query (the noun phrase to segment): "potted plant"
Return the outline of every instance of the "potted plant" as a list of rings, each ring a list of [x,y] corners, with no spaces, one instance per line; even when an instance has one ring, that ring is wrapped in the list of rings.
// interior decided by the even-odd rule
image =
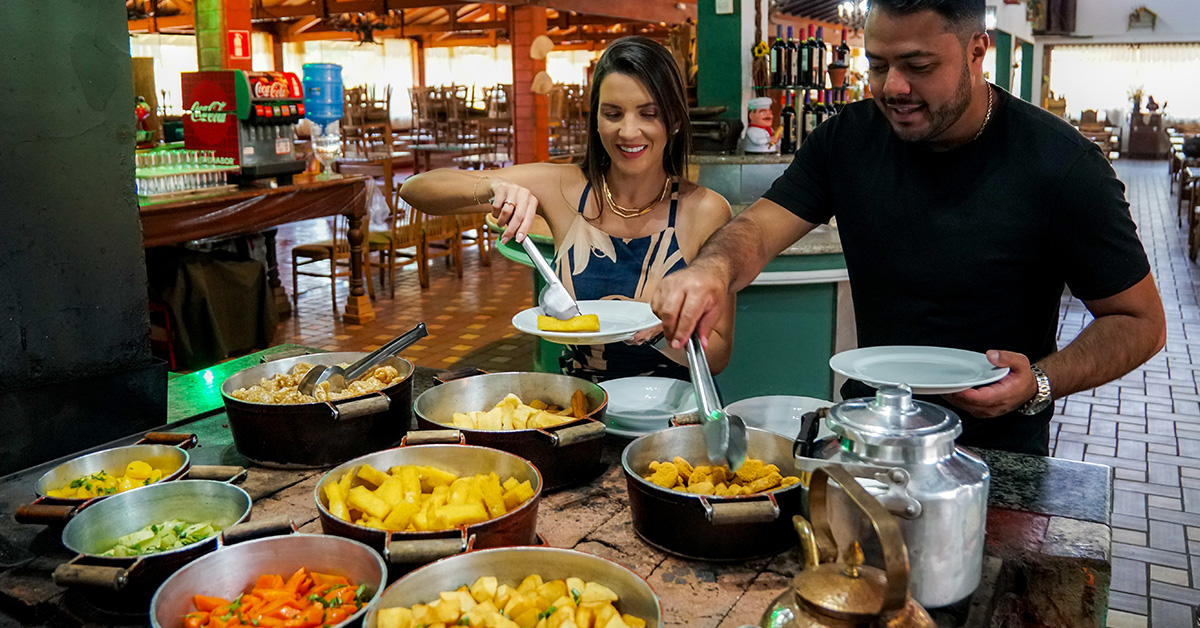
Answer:
[[[1141,112],[1141,103],[1143,96],[1143,90],[1142,86],[1131,86],[1127,93],[1133,104],[1133,113],[1136,114]]]

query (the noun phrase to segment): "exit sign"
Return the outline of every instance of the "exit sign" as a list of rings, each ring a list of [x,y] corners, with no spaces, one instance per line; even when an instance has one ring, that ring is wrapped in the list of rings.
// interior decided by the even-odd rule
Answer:
[[[228,32],[228,48],[227,53],[229,58],[234,59],[251,59],[250,38],[250,31],[232,30]]]

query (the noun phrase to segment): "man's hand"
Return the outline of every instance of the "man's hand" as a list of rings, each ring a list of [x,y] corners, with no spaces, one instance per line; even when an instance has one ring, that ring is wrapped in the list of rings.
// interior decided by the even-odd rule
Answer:
[[[662,320],[664,332],[672,348],[682,349],[694,330],[698,332],[703,346],[707,348],[708,334],[724,314],[724,309],[729,300],[728,291],[728,280],[699,265],[695,265],[666,276],[650,302],[655,314]]]
[[[985,354],[990,363],[998,367],[1007,367],[1011,370],[1004,378],[990,385],[943,396],[946,400],[980,418],[991,418],[1001,416],[1019,408],[1035,396],[1037,392],[1036,380],[1030,368],[1030,363],[1026,355],[1005,351],[990,350]]]

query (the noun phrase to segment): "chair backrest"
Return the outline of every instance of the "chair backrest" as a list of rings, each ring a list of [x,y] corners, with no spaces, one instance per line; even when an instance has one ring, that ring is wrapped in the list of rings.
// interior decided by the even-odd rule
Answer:
[[[366,99],[364,87],[355,87],[344,90],[343,94],[344,100],[344,110],[343,125],[358,126],[364,124],[366,117]]]
[[[405,248],[418,245],[421,240],[423,225],[423,214],[398,197],[399,186],[397,186],[393,204],[394,209],[390,218],[394,248]]]
[[[1080,118],[1080,124],[1096,124],[1098,115],[1096,110],[1089,110],[1082,111]]]

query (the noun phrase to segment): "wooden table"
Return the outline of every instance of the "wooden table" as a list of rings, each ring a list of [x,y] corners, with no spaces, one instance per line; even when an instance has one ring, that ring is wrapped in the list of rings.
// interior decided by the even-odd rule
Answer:
[[[418,144],[408,147],[418,155],[414,160],[414,175],[421,171],[420,167],[421,157],[424,156],[425,171],[432,170],[431,161],[433,153],[459,153],[462,157],[470,154],[487,153],[493,151],[495,147],[487,144],[466,143],[462,144]]]
[[[500,168],[511,161],[511,156],[506,153],[480,153],[478,154],[466,155],[453,158],[453,161],[462,169],[487,169]]]
[[[1111,469],[1100,465],[1022,455],[980,451],[992,471],[983,580],[972,599],[934,614],[940,628],[975,628],[1055,625],[1088,628],[1102,626],[1110,573],[1108,516],[1111,509]],[[662,602],[664,628],[734,628],[756,622],[772,600],[786,589],[800,566],[796,550],[769,558],[721,563],[682,559],[651,548],[639,540],[634,530],[619,456],[630,440],[606,435],[602,466],[590,482],[543,496],[538,511],[538,531],[549,545],[589,552],[619,562],[646,578]],[[313,492],[325,470],[285,470],[254,467],[234,448],[218,389],[227,376],[257,363],[262,355],[301,348],[282,346],[224,363],[212,369],[175,378],[168,382],[172,424],[167,431],[196,433],[201,445],[190,453],[192,464],[240,464],[252,467],[243,488],[254,498],[252,519],[289,515],[302,532],[320,532]],[[65,590],[53,584],[49,574],[72,555],[61,546],[57,530],[17,524],[8,518],[0,521],[0,626],[78,625],[123,627],[145,625],[145,614],[114,616],[90,607],[78,589]],[[0,483],[0,510],[10,513],[32,496],[32,483],[59,460],[7,476]],[[433,384],[433,371],[419,366],[414,377],[414,398]],[[112,444],[131,443],[133,436]]]
[[[364,157],[339,157],[334,164],[334,171],[340,173],[343,167],[377,167],[381,169],[383,181],[383,193],[390,210],[395,212],[394,197],[394,176],[396,164],[410,158],[413,154],[408,151],[394,151],[390,153],[369,154]]]
[[[297,175],[297,184],[273,188],[256,187],[216,196],[142,205],[140,211],[145,247],[180,244],[192,240],[225,236],[248,235],[268,230],[279,225],[296,221],[342,214],[349,219],[348,239],[351,251],[351,269],[350,290],[343,317],[346,323],[361,324],[374,320],[375,316],[364,286],[365,253],[366,176],[353,176],[330,180],[306,180]],[[267,247],[269,280],[278,300],[280,296],[287,302],[287,296],[279,280],[273,237],[269,237]]]

